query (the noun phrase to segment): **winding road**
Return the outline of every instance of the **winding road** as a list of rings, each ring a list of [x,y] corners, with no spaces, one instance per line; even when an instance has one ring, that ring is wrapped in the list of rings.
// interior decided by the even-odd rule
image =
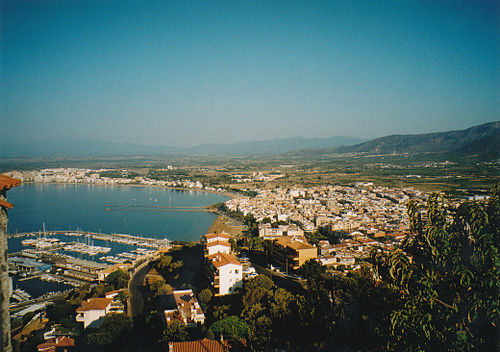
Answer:
[[[149,269],[149,262],[147,261],[139,266],[130,279],[128,285],[130,308],[130,313],[133,318],[143,313],[143,304],[144,306],[143,296],[140,289],[143,283],[143,281]]]

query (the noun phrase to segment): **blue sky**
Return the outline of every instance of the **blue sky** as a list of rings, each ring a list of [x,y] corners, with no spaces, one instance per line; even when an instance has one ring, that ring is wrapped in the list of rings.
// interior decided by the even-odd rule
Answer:
[[[370,138],[392,134],[420,133],[461,129],[500,119],[500,29],[498,1],[345,1],[179,1],[1,1],[1,109],[3,134],[15,140],[63,136],[105,139],[113,141],[176,146],[256,140],[296,136],[325,137],[337,135]]]

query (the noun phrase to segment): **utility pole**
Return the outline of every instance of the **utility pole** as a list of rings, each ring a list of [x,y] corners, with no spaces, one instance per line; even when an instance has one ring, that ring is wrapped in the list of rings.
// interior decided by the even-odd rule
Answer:
[[[7,210],[13,207],[13,204],[7,202],[6,196],[7,190],[21,184],[20,180],[14,179],[5,175],[0,175],[0,306],[1,310],[0,315],[0,333],[1,339],[0,352],[12,352],[11,336],[10,315],[9,309],[11,290],[11,282],[8,273],[8,254],[7,231],[7,224],[8,220],[7,215]]]

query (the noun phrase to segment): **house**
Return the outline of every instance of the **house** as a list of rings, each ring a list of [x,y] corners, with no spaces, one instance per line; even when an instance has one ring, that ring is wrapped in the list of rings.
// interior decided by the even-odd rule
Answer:
[[[231,250],[231,246],[228,242],[224,241],[213,241],[211,242],[206,244],[205,255],[208,256],[212,255],[218,252],[221,252],[225,253],[230,254]]]
[[[242,265],[234,255],[225,253],[218,252],[207,257],[207,264],[209,275],[212,278],[216,296],[225,295],[234,292],[235,288],[241,287],[242,277]]]
[[[228,242],[231,238],[231,236],[226,233],[212,233],[210,234],[205,234],[204,237],[207,244],[215,241]]]
[[[175,320],[179,320],[185,325],[196,324],[198,323],[203,324],[205,320],[205,316],[192,290],[188,289],[189,290],[177,290],[172,293],[175,303],[175,308],[164,311],[165,320],[168,325]]]
[[[91,323],[103,317],[111,311],[113,298],[92,298],[83,302],[76,310],[77,314],[76,319],[77,322],[82,322],[85,330]]]
[[[205,338],[201,340],[181,342],[170,342],[168,352],[227,352],[229,349],[219,341],[211,340]]]
[[[73,351],[75,347],[75,343],[74,339],[65,336],[61,336],[48,340],[47,342],[37,345],[37,352],[66,352]]]
[[[97,273],[98,277],[98,281],[99,281],[103,282],[108,275],[118,270],[122,270],[123,272],[128,273],[130,268],[130,264],[116,264],[102,269]]]
[[[110,291],[105,293],[105,297],[108,298],[112,298],[113,300],[109,309],[109,313],[124,313],[124,309],[125,309],[124,305],[117,297],[120,292],[126,292],[126,290],[124,289],[118,289],[120,290],[116,290]]]
[[[298,237],[282,236],[272,241],[272,244],[270,254],[273,260],[280,265],[284,267],[288,266],[289,269],[296,270],[308,260],[317,258],[317,248],[311,245],[302,237]]]

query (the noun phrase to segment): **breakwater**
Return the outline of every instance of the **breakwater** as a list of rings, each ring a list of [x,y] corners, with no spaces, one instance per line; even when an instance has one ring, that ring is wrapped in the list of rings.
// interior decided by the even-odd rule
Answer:
[[[62,235],[87,238],[109,242],[113,242],[118,243],[136,246],[141,246],[155,248],[165,247],[170,245],[170,241],[166,238],[151,238],[134,235],[124,234],[106,234],[83,231],[63,231],[51,231],[46,233],[36,232],[29,232],[12,234],[8,236],[8,238],[37,237],[56,235]]]

